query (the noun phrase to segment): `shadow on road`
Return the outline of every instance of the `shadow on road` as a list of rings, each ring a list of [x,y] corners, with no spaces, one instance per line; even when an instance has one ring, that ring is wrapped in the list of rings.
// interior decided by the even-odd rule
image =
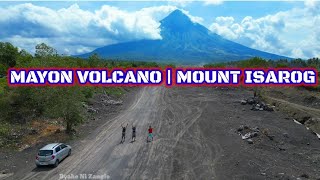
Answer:
[[[52,166],[43,166],[41,167],[35,167],[32,171],[32,172],[36,172],[49,171],[54,169],[54,167]]]

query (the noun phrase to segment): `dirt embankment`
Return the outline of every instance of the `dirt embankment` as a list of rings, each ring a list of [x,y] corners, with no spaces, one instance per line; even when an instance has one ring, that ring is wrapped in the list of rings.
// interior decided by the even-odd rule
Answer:
[[[261,94],[266,101],[267,102],[277,107],[275,109],[285,112],[288,116],[288,118],[293,119],[299,122],[309,128],[314,132],[320,134],[320,92],[307,90],[302,87],[295,88],[291,87],[284,88],[286,87],[277,88],[274,87],[270,88],[265,88],[261,89]]]

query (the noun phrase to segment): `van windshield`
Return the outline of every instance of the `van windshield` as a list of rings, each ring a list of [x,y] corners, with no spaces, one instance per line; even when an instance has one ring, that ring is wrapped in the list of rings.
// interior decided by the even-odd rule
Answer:
[[[38,154],[40,156],[49,156],[53,154],[53,150],[40,150]]]

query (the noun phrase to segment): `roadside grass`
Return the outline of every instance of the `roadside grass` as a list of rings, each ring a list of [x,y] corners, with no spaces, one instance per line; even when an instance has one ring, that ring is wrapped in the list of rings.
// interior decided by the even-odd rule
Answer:
[[[7,86],[7,82],[5,77],[1,77],[3,78],[0,78],[0,95],[3,95],[5,91],[5,89]]]
[[[84,101],[88,103],[95,94],[105,94],[111,96],[115,96],[113,97],[119,98],[124,95],[127,91],[128,88],[124,87],[82,87],[82,92],[84,95],[86,100]]]
[[[20,151],[24,149],[34,145],[38,143],[45,142],[64,142],[69,137],[67,133],[63,133],[65,129],[63,126],[63,120],[61,119],[48,119],[46,120],[34,120],[30,123],[28,125],[28,130],[25,136],[23,136],[21,140],[21,144],[19,148]]]
[[[23,136],[21,132],[25,130],[23,129],[26,128],[21,126],[23,125],[11,124],[6,122],[0,121],[0,148],[2,149],[13,150],[17,150],[18,147],[20,143],[20,141],[22,137]]]
[[[8,123],[4,122],[0,122],[0,137],[5,137],[9,135],[10,133],[10,131],[11,127],[10,129],[11,125]]]
[[[124,87],[107,87],[109,88],[104,88],[103,91],[104,93],[109,95],[113,95],[117,97],[119,97],[125,94],[125,92],[126,92]]]
[[[17,124],[13,124],[6,122],[0,122],[0,149],[5,150],[17,150],[21,151],[25,149],[38,143],[45,142],[62,142],[72,138],[68,134],[64,133],[65,129],[63,123],[61,119],[49,119],[45,120],[41,119],[42,120],[34,120],[24,125]]]

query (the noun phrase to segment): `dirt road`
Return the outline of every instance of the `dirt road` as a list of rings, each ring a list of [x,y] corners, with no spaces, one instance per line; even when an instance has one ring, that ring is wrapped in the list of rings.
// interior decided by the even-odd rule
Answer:
[[[240,105],[239,100],[249,96],[249,92],[237,89],[205,88],[177,88],[152,87],[141,89],[132,104],[112,120],[104,124],[75,147],[72,155],[61,163],[57,168],[43,168],[27,167],[7,179],[60,179],[60,174],[74,176],[85,174],[105,175],[108,179],[289,179],[306,178],[315,179],[320,178],[320,141],[302,126],[294,123],[279,112],[251,111],[249,106]],[[261,129],[265,129],[274,137],[272,140],[262,134],[255,138],[253,144],[249,144],[238,135],[237,130],[240,125],[246,125],[252,127],[257,126]],[[150,124],[154,127],[155,134],[154,141],[146,144],[147,129]],[[121,124],[129,124],[126,141],[120,145],[121,133]],[[130,144],[131,130],[131,124],[137,125],[137,141]]]

